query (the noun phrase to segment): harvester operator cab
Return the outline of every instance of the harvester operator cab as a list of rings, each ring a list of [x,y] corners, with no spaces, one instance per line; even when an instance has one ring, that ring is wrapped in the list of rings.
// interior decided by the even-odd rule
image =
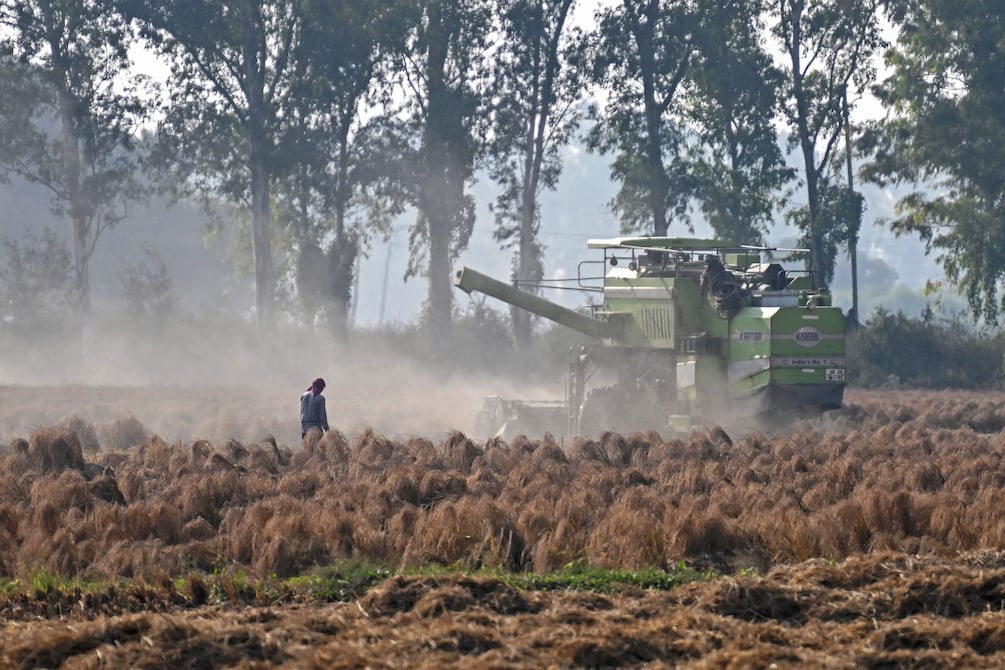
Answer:
[[[754,281],[750,282],[759,290],[784,290],[788,284],[789,278],[784,269],[779,263],[760,263],[750,266],[747,270],[746,274]]]
[[[670,254],[664,251],[652,250],[645,250],[645,252],[639,256],[639,266],[647,268],[651,271],[660,271],[668,266],[670,259]]]
[[[637,266],[640,272],[640,276],[661,277],[673,276],[680,273],[682,269],[694,263],[695,259],[691,253],[676,252],[667,250],[646,249],[637,256]]]

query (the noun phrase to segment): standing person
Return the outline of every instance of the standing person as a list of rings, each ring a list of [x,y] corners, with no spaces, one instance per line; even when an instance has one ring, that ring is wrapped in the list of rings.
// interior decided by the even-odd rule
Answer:
[[[324,379],[319,377],[314,380],[300,399],[301,403],[302,440],[310,428],[317,428],[323,432],[329,430],[329,426],[326,411],[325,398],[321,394],[326,385]]]

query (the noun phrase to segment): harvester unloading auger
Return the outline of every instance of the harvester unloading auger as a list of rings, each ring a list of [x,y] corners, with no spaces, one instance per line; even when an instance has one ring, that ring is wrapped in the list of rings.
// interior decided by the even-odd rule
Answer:
[[[571,350],[565,401],[536,402],[489,397],[479,419],[479,432],[511,436],[519,432],[594,435],[605,430],[625,433],[640,430],[686,429],[693,421],[732,425],[755,417],[775,419],[811,415],[841,407],[846,378],[845,319],[841,309],[831,306],[830,293],[815,286],[812,272],[788,272],[775,262],[762,262],[761,253],[772,249],[744,247],[717,240],[658,237],[589,240],[588,248],[604,250],[604,260],[580,262],[577,275],[578,287],[603,293],[603,303],[591,306],[592,316],[577,312],[464,267],[457,271],[454,284],[466,292],[478,291],[581,332],[591,341]],[[583,267],[603,263],[602,286],[591,285]]]

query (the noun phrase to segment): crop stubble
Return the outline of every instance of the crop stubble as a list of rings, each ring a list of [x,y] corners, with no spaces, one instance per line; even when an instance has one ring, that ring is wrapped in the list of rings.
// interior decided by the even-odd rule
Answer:
[[[673,666],[984,667],[1002,664],[1005,540],[1004,396],[983,394],[904,392],[851,392],[846,410],[821,422],[797,424],[786,434],[732,436],[699,430],[685,439],[665,439],[653,433],[556,443],[553,439],[476,443],[457,432],[436,443],[422,438],[390,439],[370,430],[349,438],[335,431],[292,448],[266,440],[256,443],[165,442],[152,436],[125,450],[83,450],[76,432],[45,428],[1,448],[0,477],[0,576],[25,580],[41,565],[52,574],[96,580],[130,579],[148,586],[126,597],[78,598],[63,594],[58,605],[25,595],[5,598],[0,661],[14,667],[188,666],[411,667]],[[602,567],[672,567],[681,560],[728,576],[666,592],[626,588],[615,595],[514,590],[498,579],[453,576],[392,577],[353,603],[216,604],[207,593],[179,592],[173,580],[196,571],[247,570],[257,578],[297,574],[348,558],[402,566],[441,564],[541,572],[578,560]]]

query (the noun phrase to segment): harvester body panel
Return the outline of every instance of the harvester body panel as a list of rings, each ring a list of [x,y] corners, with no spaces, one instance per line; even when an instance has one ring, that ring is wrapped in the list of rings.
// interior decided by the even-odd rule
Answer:
[[[845,356],[845,318],[838,307],[752,307],[741,310],[730,322],[731,331],[727,373],[732,396],[739,398],[774,389],[779,392],[775,398],[766,400],[766,404],[794,407],[800,404],[819,405],[824,409],[839,407],[846,376],[847,360]]]
[[[547,409],[568,423],[551,431],[569,434],[656,429],[679,424],[680,415],[721,423],[744,417],[784,412],[806,415],[841,406],[846,375],[845,319],[840,309],[830,306],[830,293],[816,287],[811,272],[787,272],[780,264],[762,259],[763,249],[744,248],[721,240],[656,237],[627,237],[588,241],[588,248],[604,250],[602,283],[591,288],[604,298],[590,307],[589,314],[577,312],[465,268],[459,271],[454,283],[466,292],[479,291],[569,327],[593,339],[571,355],[565,405]],[[605,368],[610,385],[590,389],[593,370]],[[519,400],[495,405],[519,412]],[[539,416],[539,409],[524,403],[525,414]]]

